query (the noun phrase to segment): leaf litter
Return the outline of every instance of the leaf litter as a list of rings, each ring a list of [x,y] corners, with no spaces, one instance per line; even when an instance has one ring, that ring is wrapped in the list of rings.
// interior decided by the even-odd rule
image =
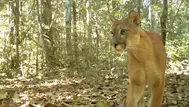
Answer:
[[[89,76],[84,76],[76,75],[72,76],[62,75],[61,70],[60,70],[59,74],[53,75],[53,73],[40,78],[36,77],[33,77],[29,79],[21,78],[16,78],[12,79],[8,78],[1,82],[0,91],[0,107],[124,107],[125,105],[128,81],[127,73],[119,74],[115,72],[111,73],[107,72],[103,72],[99,73],[99,71]],[[188,82],[189,75],[180,74],[172,73],[167,73],[166,78],[166,86],[163,99],[162,107],[189,107],[189,80]],[[145,93],[144,97],[147,103],[148,95]],[[71,71],[66,71],[69,72]]]

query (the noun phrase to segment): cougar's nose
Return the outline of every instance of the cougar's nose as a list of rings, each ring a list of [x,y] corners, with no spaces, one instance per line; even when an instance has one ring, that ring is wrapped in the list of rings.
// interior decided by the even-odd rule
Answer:
[[[113,44],[113,47],[116,48],[118,44]]]
[[[111,44],[112,44],[114,48],[118,45],[118,43],[116,39],[117,38],[111,38]]]

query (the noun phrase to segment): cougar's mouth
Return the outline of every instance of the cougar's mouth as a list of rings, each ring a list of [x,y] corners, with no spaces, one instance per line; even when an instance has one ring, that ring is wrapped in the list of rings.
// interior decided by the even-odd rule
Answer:
[[[113,44],[113,48],[118,52],[123,52],[126,48],[126,44],[124,43],[120,43],[122,44]]]

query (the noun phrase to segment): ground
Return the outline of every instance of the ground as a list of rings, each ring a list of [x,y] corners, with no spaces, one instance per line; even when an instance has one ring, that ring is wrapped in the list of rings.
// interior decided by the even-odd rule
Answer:
[[[0,105],[0,107],[10,107],[8,106],[17,107],[76,107],[124,107],[124,101],[125,101],[128,82],[127,79],[127,73],[118,74],[116,71],[110,72],[112,71],[99,71],[82,75],[75,73],[70,75],[71,70],[65,69],[58,69],[54,70],[50,70],[49,72],[42,75],[33,76],[26,78],[21,77],[23,76],[13,78],[1,77],[0,86],[0,104],[9,104],[7,105]],[[189,80],[188,82],[189,75],[180,74],[172,73],[174,74],[168,73],[166,75],[166,85],[165,92],[162,105],[161,107],[189,107]],[[145,99],[147,99],[147,94],[145,94]]]

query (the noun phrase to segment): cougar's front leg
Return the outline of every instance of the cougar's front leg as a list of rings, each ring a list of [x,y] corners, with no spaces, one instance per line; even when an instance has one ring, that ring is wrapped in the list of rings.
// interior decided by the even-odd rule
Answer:
[[[138,103],[138,107],[145,107],[145,106],[144,103],[145,105],[144,97],[144,93]],[[145,87],[144,86],[144,88],[145,88]]]
[[[148,107],[160,107],[161,105],[161,104],[163,97],[165,80],[164,81],[164,76],[157,78],[153,78],[158,80],[155,81],[157,82],[153,84],[149,84],[149,88],[151,88],[149,90],[150,94],[150,98],[148,103]]]
[[[144,107],[143,101],[143,97],[142,99],[143,95],[145,86],[145,72],[143,70],[139,69],[140,70],[130,71],[129,72],[129,84],[127,98],[127,107]]]

